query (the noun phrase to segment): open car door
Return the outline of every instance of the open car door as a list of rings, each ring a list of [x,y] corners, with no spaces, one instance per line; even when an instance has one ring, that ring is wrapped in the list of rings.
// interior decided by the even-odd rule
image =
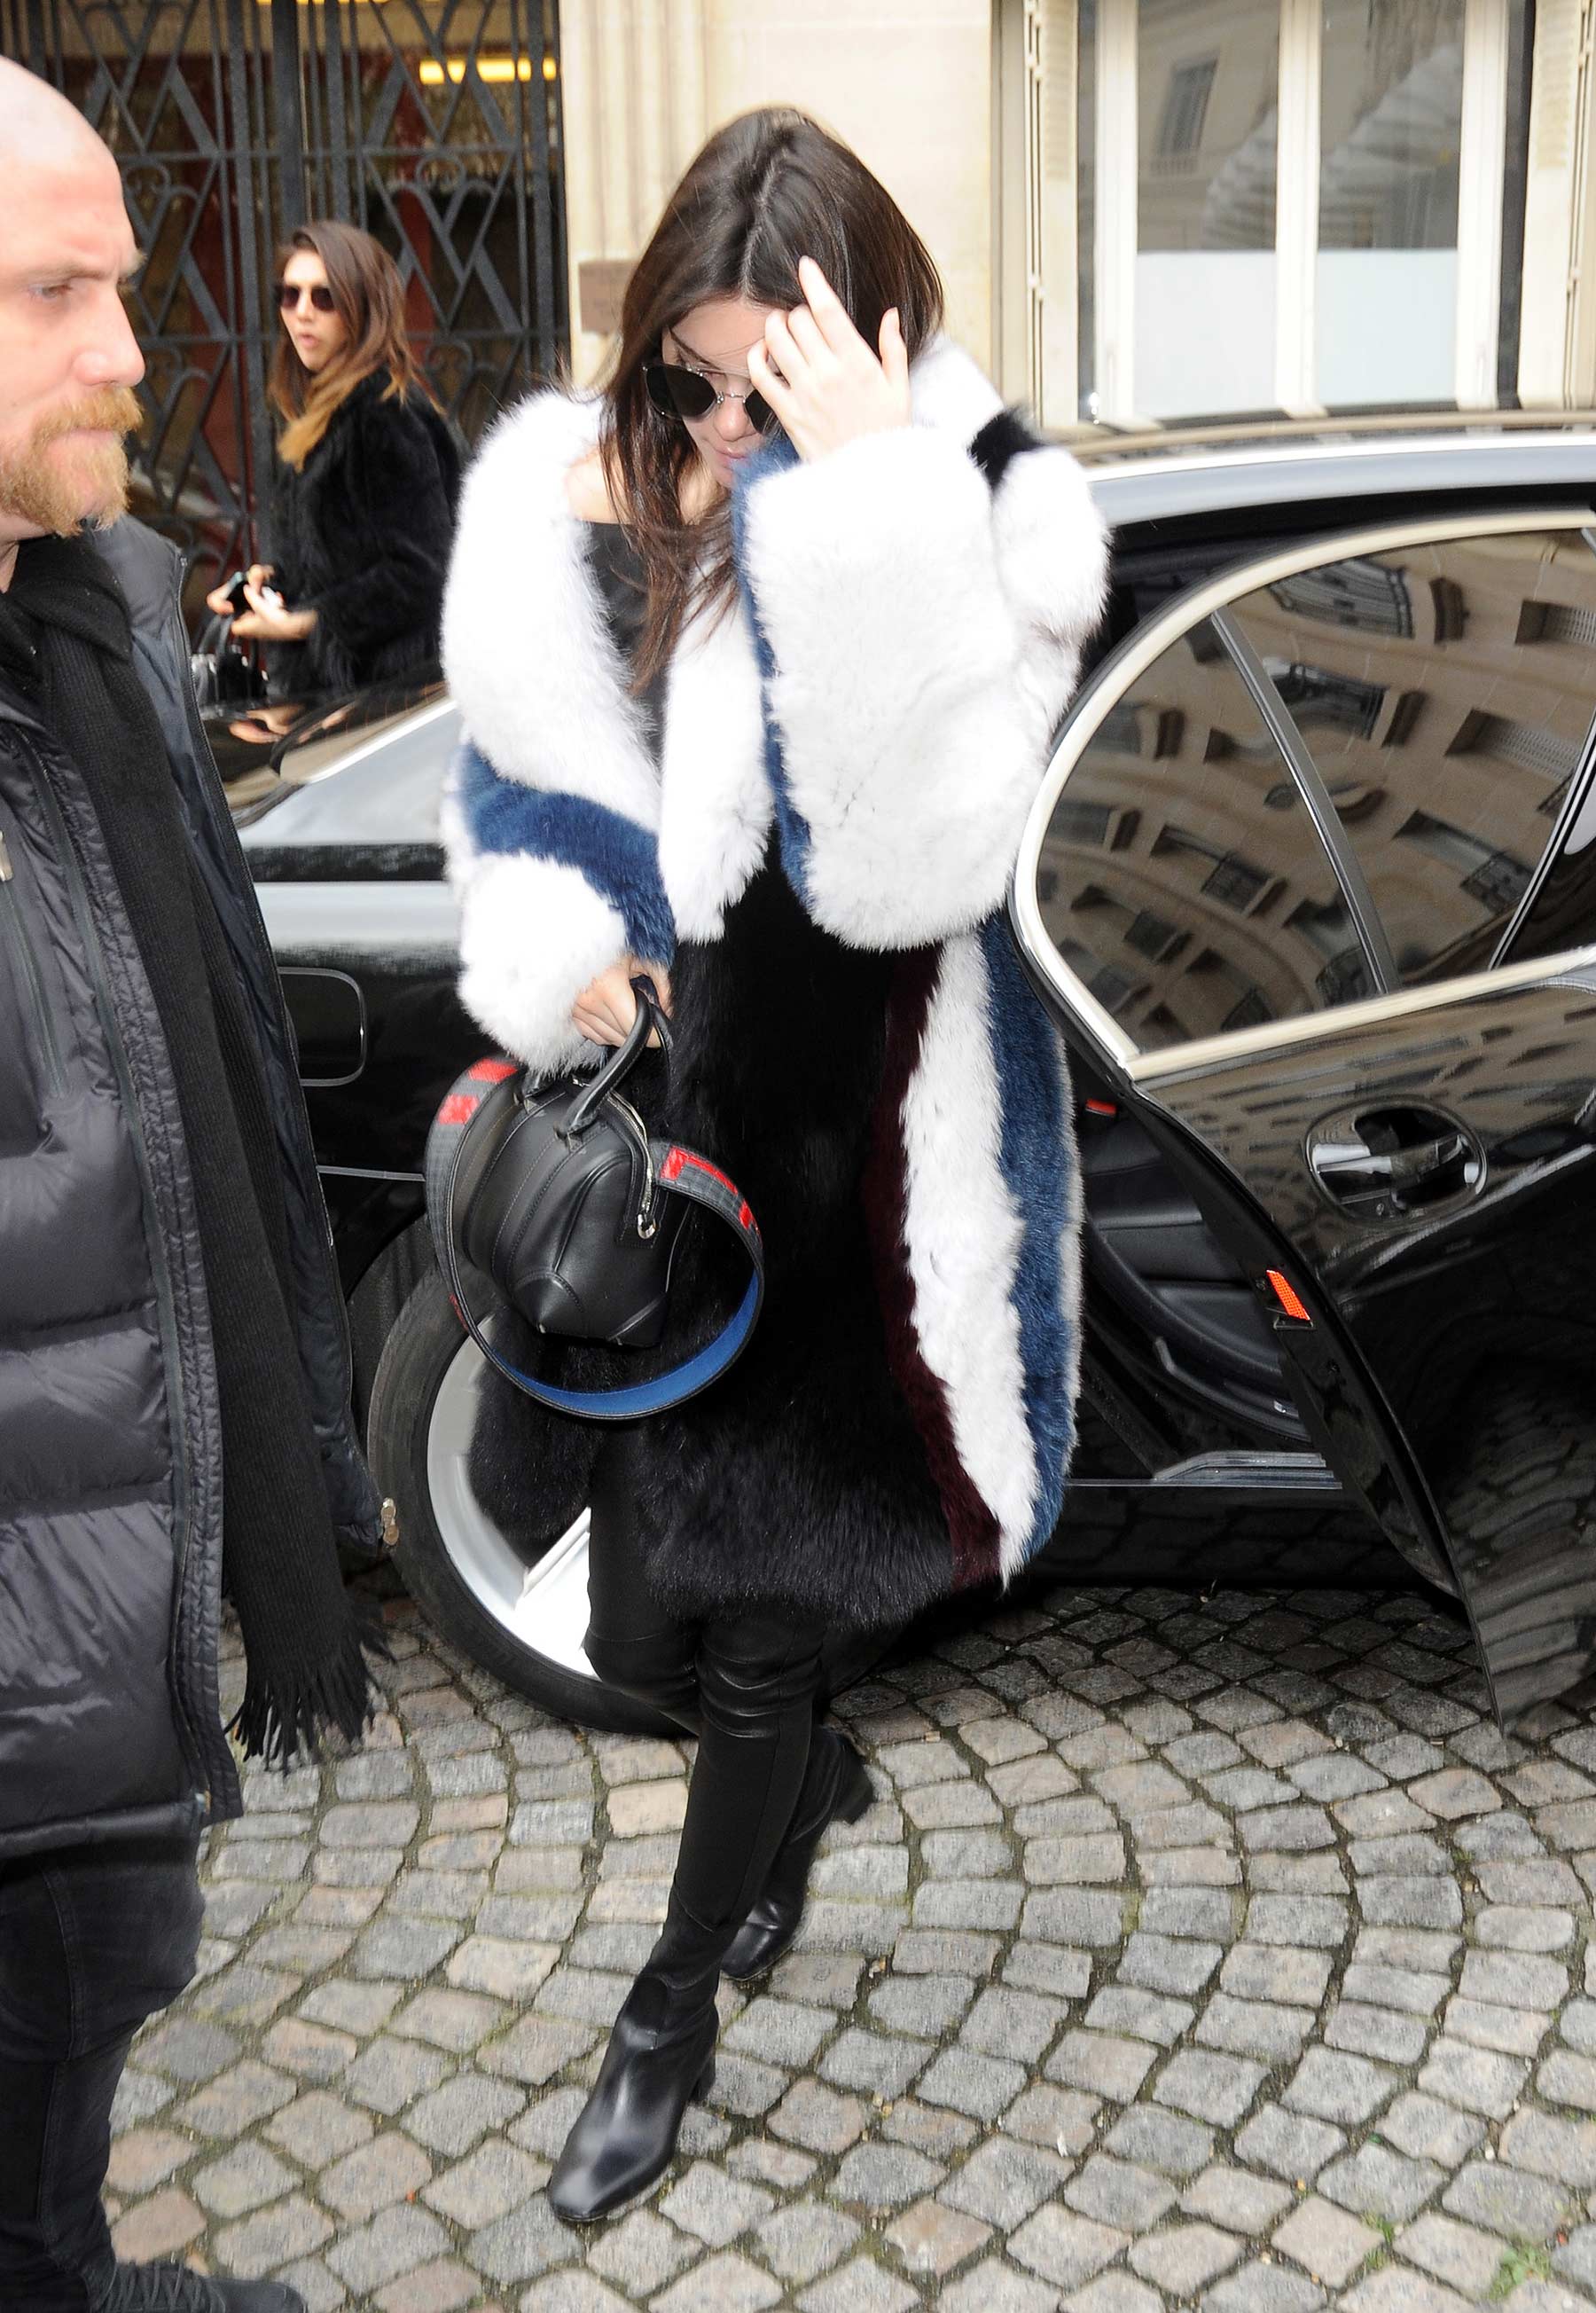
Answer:
[[[1203,585],[1131,634],[1074,705],[1029,825],[1013,895],[1015,935],[1066,1036],[1165,1154],[1260,1297],[1309,1436],[1399,1549],[1464,1601],[1503,1723],[1592,1676],[1596,1651],[1596,549],[1580,514],[1559,509],[1414,522],[1275,553]]]

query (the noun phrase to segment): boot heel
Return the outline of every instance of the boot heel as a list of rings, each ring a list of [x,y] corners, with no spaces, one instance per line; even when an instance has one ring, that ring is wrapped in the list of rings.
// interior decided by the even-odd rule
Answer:
[[[841,1797],[833,1819],[853,1824],[858,1821],[875,1802],[876,1795],[862,1760],[854,1753],[852,1760],[850,1786]]]

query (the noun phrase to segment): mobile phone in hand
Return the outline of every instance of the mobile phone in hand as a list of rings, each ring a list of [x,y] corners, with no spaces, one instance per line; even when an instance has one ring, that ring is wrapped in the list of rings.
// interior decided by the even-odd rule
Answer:
[[[225,586],[229,616],[234,617],[243,614],[249,607],[246,598],[247,574],[241,570],[235,572]]]

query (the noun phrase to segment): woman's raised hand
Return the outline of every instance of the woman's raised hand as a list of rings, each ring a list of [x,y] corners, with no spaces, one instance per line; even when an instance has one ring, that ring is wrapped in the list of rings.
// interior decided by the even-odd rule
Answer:
[[[866,435],[907,426],[910,421],[908,361],[897,309],[890,309],[881,323],[879,356],[862,337],[817,263],[808,257],[800,259],[799,275],[807,303],[789,312],[772,312],[763,336],[748,354],[748,373],[802,459],[810,462]]]
[[[574,1025],[592,1042],[610,1047],[622,1044],[636,1021],[638,999],[630,983],[634,975],[645,974],[653,981],[662,1007],[668,1016],[672,1005],[667,968],[658,963],[630,957],[599,975],[575,999],[571,1016]],[[658,1042],[657,1035],[651,1035],[650,1043]]]

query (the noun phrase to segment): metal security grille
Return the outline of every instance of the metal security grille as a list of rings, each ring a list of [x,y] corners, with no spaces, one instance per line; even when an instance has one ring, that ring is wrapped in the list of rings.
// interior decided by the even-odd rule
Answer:
[[[560,179],[557,0],[0,0],[0,51],[49,77],[83,112],[115,153],[145,263],[129,303],[147,362],[140,509],[195,556],[195,585],[267,549],[273,437],[265,381],[278,324],[272,303],[274,250],[292,226],[315,217],[342,218],[372,232],[399,262],[413,346],[441,400],[470,441],[503,406],[554,370],[567,344]]]

